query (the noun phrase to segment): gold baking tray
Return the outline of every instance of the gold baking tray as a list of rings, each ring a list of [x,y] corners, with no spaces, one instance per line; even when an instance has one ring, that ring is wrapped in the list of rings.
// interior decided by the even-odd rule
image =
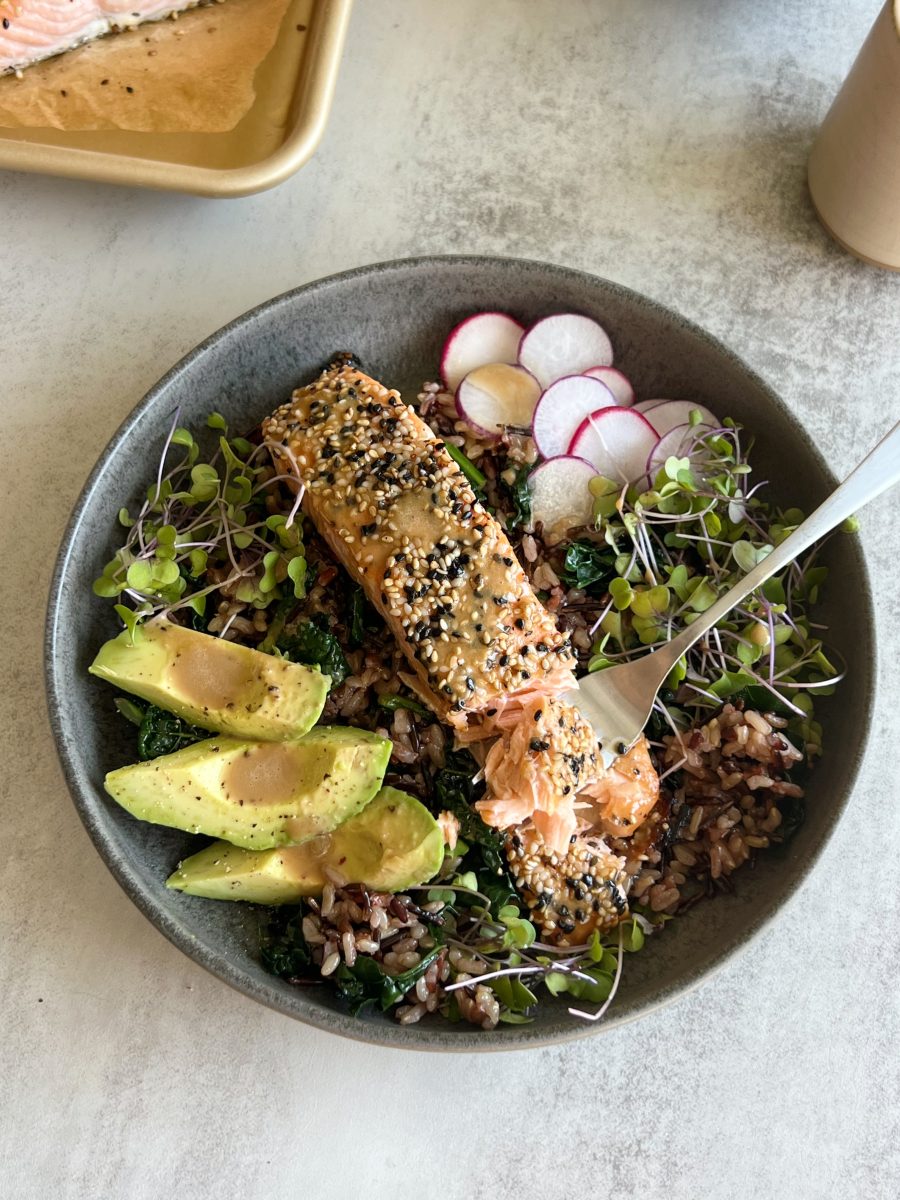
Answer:
[[[353,0],[292,0],[281,30],[306,29],[298,36],[281,36],[256,73],[254,104],[234,129],[226,133],[191,134],[114,131],[70,132],[48,129],[0,129],[0,168],[217,197],[235,197],[261,191],[283,182],[311,157],[323,134],[334,91]],[[290,95],[287,121],[273,120],[272,114],[284,110],[284,96]]]

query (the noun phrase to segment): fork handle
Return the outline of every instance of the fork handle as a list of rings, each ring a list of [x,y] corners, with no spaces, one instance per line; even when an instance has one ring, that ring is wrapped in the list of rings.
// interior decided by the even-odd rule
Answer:
[[[705,633],[722,619],[750,593],[787,566],[815,542],[888,488],[900,481],[900,423],[897,423],[847,478],[807,519],[690,625],[656,652],[665,656],[671,667]]]

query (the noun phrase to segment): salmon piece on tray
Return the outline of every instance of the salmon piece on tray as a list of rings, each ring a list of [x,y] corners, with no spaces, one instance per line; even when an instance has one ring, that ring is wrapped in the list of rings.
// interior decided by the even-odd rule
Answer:
[[[599,784],[604,774],[593,731],[577,710],[557,699],[575,684],[575,658],[567,638],[536,596],[499,522],[482,506],[443,442],[401,398],[361,372],[345,355],[262,424],[278,468],[300,481],[304,508],[318,530],[385,619],[415,672],[406,681],[464,743],[496,737],[485,761],[486,796],[480,807],[485,820],[499,827],[517,826],[530,818],[548,846],[563,850],[577,830],[576,798],[581,791]],[[616,812],[617,789],[611,786],[603,802],[605,817],[633,820],[634,796],[627,797],[627,814]],[[645,781],[648,810],[656,799],[650,781]]]
[[[0,74],[21,69],[36,62],[68,50],[109,33],[160,19],[196,6],[199,0],[72,0],[0,0]]]

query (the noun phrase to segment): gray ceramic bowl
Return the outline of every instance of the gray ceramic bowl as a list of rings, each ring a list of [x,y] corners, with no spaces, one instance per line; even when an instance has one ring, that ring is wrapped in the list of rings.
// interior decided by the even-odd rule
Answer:
[[[838,538],[828,545],[827,559],[839,577],[856,581],[826,613],[833,643],[852,666],[836,700],[824,712],[826,755],[810,786],[808,818],[785,852],[761,856],[756,870],[740,874],[736,893],[696,907],[628,963],[621,988],[607,1019],[596,1027],[569,1016],[563,1003],[544,1002],[533,1025],[502,1027],[490,1034],[434,1021],[403,1028],[384,1017],[350,1018],[328,988],[294,988],[264,972],[257,962],[257,916],[250,906],[210,902],[167,891],[162,883],[180,857],[196,845],[191,836],[138,822],[104,797],[103,774],[133,756],[133,739],[113,708],[113,691],[89,677],[85,668],[115,625],[108,603],[92,597],[91,583],[116,546],[118,508],[142,494],[176,405],[186,425],[200,426],[210,409],[222,410],[235,428],[251,427],[315,372],[335,350],[353,349],[372,375],[412,395],[421,381],[435,376],[442,340],[457,320],[480,309],[506,309],[525,322],[555,311],[578,310],[599,319],[611,334],[618,361],[643,397],[658,395],[695,399],[748,425],[757,436],[756,462],[782,502],[811,507],[834,486],[834,479],[799,425],[765,383],[716,340],[673,313],[629,290],[586,274],[531,261],[460,257],[411,260],[360,269],[309,285],[268,302],[216,333],[171,370],[137,407],[105,449],[80,498],[65,536],[51,592],[46,652],[50,712],[62,762],[79,813],[100,854],[127,893],[156,926],[190,957],[245,994],[300,1020],[335,1033],[398,1047],[479,1051],[533,1046],[585,1036],[643,1015],[697,985],[758,933],[798,888],[828,839],[848,799],[867,735],[872,690],[873,632],[865,564],[853,539]]]

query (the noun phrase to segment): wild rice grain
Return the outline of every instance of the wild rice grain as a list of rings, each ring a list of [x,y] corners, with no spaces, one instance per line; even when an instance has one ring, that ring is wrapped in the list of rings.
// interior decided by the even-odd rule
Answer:
[[[354,965],[357,955],[357,946],[352,932],[348,931],[342,935],[342,945],[344,957],[346,964],[351,967]]]
[[[320,972],[322,976],[329,976],[336,970],[340,962],[340,955],[336,950],[326,956],[323,961]]]
[[[318,921],[314,918],[307,916],[302,920],[302,933],[306,942],[311,945],[324,945],[326,939],[320,931],[320,927]]]
[[[760,733],[766,735],[771,734],[772,728],[769,722],[756,712],[751,710],[747,710],[744,715],[747,722],[756,730]]]

